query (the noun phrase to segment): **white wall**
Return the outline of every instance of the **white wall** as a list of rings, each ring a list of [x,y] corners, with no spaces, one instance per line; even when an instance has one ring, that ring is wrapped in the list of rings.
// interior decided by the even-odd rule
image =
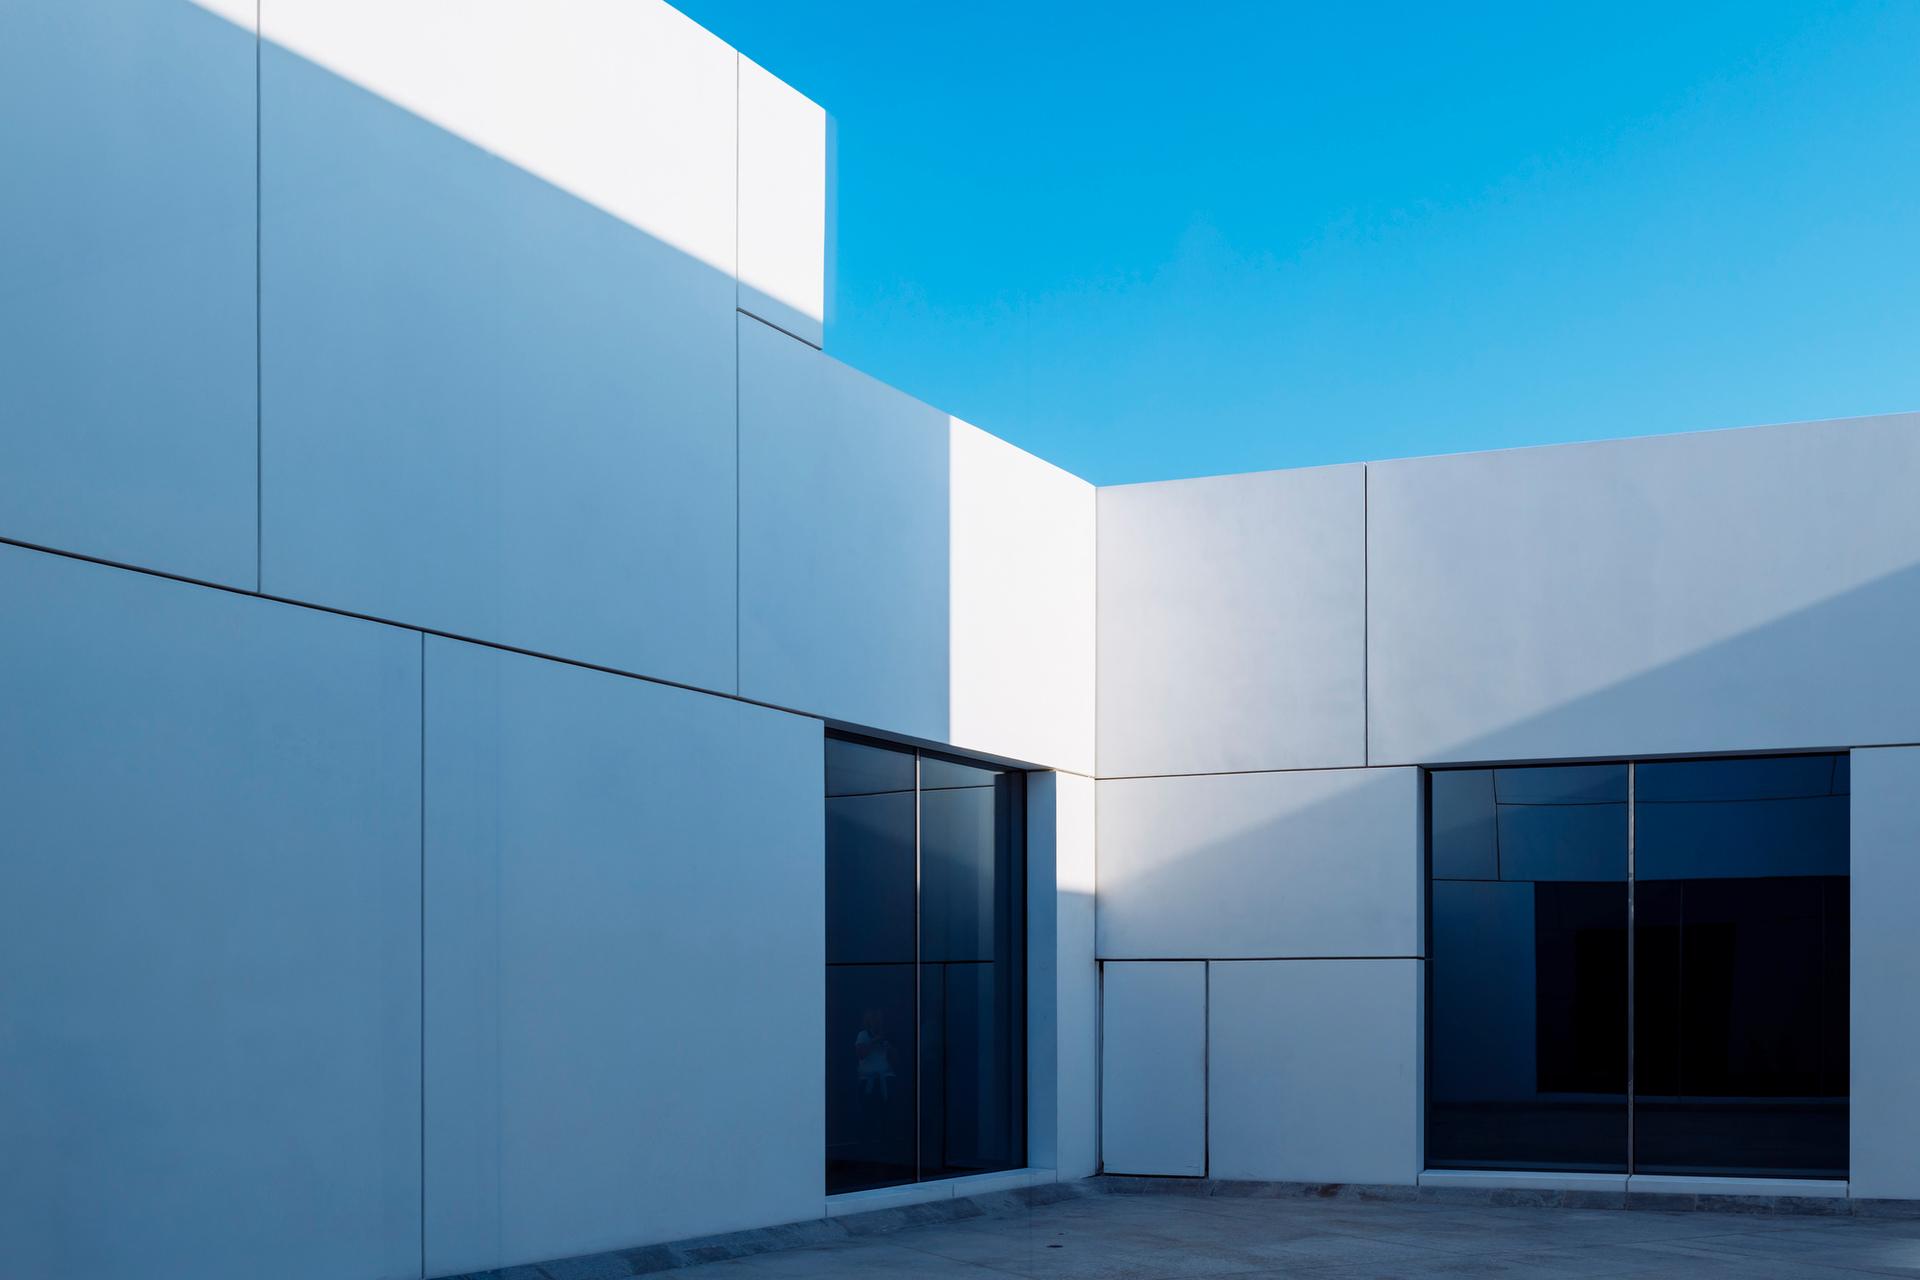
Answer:
[[[949,730],[949,419],[940,413],[753,319],[740,317],[740,691],[745,697],[944,743]]]
[[[1033,773],[1028,779],[1029,1061],[1029,1165],[1056,1170],[1062,1180],[1090,1176],[1098,1170],[1098,1029],[1099,969],[1095,958],[1094,839],[1094,784],[1089,778],[1057,773]]]
[[[1087,774],[1094,772],[1095,632],[1095,487],[975,427],[956,421],[950,426],[950,625],[949,742],[958,748],[983,751]]]
[[[1208,1121],[1211,1177],[1226,1179],[1414,1184],[1422,1168],[1421,1031],[1423,964],[1415,959],[1220,961],[1210,965]]]
[[[264,0],[261,78],[261,395],[262,587],[274,594],[719,690],[734,685],[734,238],[735,54],[663,4],[389,4]]]
[[[1920,739],[1920,683],[1911,678],[1912,654],[1920,643],[1920,509],[1912,477],[1920,473],[1920,414],[1371,464],[1370,471],[1370,696],[1372,761],[1379,764],[1831,747]]]
[[[258,0],[264,40],[538,179],[725,276],[735,269],[737,53],[662,0],[552,0],[534,7],[511,0],[410,0],[401,6],[379,0]],[[209,7],[237,17],[253,8],[243,0],[205,0]]]
[[[1851,1193],[1860,1197],[1920,1199],[1920,1095],[1913,1086],[1920,1073],[1920,1008],[1914,997],[1920,989],[1920,946],[1916,942],[1913,905],[1920,900],[1920,747],[1853,751],[1851,758],[1850,1083]]]
[[[5,823],[0,893],[0,1275],[190,1280],[417,1276],[420,1256],[420,637],[400,630],[12,547],[0,553],[0,807]]]
[[[1094,490],[1084,482],[840,363],[745,315],[740,323],[740,690],[743,696],[839,721],[1039,765],[1087,772],[1092,769]]]
[[[1356,465],[1106,488],[1099,491],[1099,766],[1101,777],[1364,765],[1364,468]]]
[[[738,302],[740,308],[817,347],[822,344],[824,331],[827,180],[827,119],[823,110],[743,55],[738,60],[739,98],[738,173],[739,177]]]
[[[180,0],[9,0],[0,9],[0,167],[6,177],[0,219],[0,535],[232,586],[255,586],[255,42],[250,26],[239,28]]]
[[[432,637],[426,664],[426,1261],[428,1275],[496,1267],[819,1216],[824,1142],[824,771],[820,723],[717,698]]]
[[[1117,961],[1101,964],[1101,1160],[1105,1173],[1202,1176],[1206,1173],[1207,1009],[1207,964],[1196,961],[1153,962]]]
[[[1099,782],[1099,954],[1104,958],[1418,956],[1424,906],[1421,791],[1417,769],[1358,769],[1111,780]]]

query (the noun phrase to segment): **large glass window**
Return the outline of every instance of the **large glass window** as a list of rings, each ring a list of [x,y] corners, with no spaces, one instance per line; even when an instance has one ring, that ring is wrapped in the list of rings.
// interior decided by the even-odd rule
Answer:
[[[827,964],[827,1189],[831,1193],[1022,1166],[1025,1162],[1024,774],[856,739],[829,736],[826,746]]]
[[[1847,1131],[1847,758],[1823,756],[1433,771],[1429,776],[1430,900],[1428,1158],[1429,1166],[1844,1178]]]

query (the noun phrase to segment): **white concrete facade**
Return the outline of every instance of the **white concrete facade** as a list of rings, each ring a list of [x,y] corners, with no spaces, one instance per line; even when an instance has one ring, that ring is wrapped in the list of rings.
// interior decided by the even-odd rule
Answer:
[[[1099,489],[826,355],[828,122],[821,108],[657,0],[570,0],[559,6],[310,0],[23,0],[0,11],[0,156],[20,181],[0,212],[7,329],[0,370],[0,1275],[430,1277],[848,1212],[952,1188],[827,1203],[822,1181],[823,733],[842,728],[1027,769],[1028,1165],[976,1187],[1114,1174],[1416,1184],[1423,1176],[1424,765],[1852,751],[1852,1195],[1920,1200],[1912,898],[1920,861],[1920,414]]]

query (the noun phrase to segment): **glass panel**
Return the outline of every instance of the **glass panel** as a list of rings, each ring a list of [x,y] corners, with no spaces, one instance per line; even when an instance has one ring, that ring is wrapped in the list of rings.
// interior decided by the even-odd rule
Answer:
[[[1021,986],[1023,920],[1019,887],[1024,873],[1020,774],[950,765],[933,774],[933,760],[922,759],[922,782],[968,783],[921,793],[921,1072],[921,1178],[932,1178],[1014,1167],[1024,1159],[1024,1020]]]
[[[1829,756],[1667,763],[1642,766],[1639,777],[1635,1013],[1637,1047],[1636,1169],[1645,1172],[1842,1178],[1847,1170],[1847,1059],[1848,815],[1842,759]]]
[[[829,737],[826,768],[827,1048],[827,1191],[832,1193],[1018,1166],[1025,1162],[1024,929],[1024,774]]]
[[[910,792],[832,797],[826,799],[826,935],[828,963],[912,963],[915,958],[915,796]]]
[[[1468,783],[1434,772],[1434,880],[1431,891],[1428,1162],[1430,1166],[1625,1172],[1627,1165],[1627,827],[1624,765],[1461,771]],[[1448,881],[1442,872],[1488,871],[1487,829],[1492,828],[1492,876]]]
[[[1430,774],[1430,806],[1432,874],[1435,879],[1470,879],[1489,880],[1498,879],[1493,779],[1491,770],[1455,770]]]
[[[827,1126],[826,1185],[829,1194],[914,1180],[916,1153],[914,965],[910,964],[833,966],[827,968],[826,1119]]]
[[[910,1181],[914,1179],[917,1137],[915,1095],[916,826],[913,753],[829,738],[826,744],[826,960],[827,1190],[831,1193]]]
[[[923,756],[921,760],[921,787],[926,790],[965,787],[993,787],[1006,771],[988,767],[965,764],[932,756]]]
[[[1623,764],[1566,766],[1532,766],[1494,770],[1496,798],[1500,804],[1546,804],[1561,805],[1587,803],[1624,804],[1628,798],[1628,768]]]
[[[884,792],[912,791],[914,787],[914,757],[912,752],[891,749],[871,744],[830,737],[825,741],[826,777],[828,797]]]

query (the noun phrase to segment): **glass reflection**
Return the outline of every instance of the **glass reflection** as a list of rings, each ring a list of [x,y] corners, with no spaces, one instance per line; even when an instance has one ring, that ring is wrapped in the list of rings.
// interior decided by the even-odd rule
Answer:
[[[1020,1166],[1025,1161],[1024,930],[1024,774],[864,742],[829,738],[827,755],[828,1187],[829,1193]]]
[[[1627,1165],[1627,785],[1624,765],[1439,771],[1430,775],[1431,922],[1428,1164],[1433,1167],[1516,1168],[1619,1172]]]
[[[1431,884],[1428,1163],[1435,1167],[1521,1168],[1843,1178],[1847,1152],[1848,763],[1845,756],[1826,755],[1614,765],[1434,771],[1429,777]],[[1631,1111],[1627,1108],[1628,1022],[1633,1030]]]
[[[1635,1024],[1637,1046],[1636,1167],[1645,1172],[1796,1177],[1844,1177],[1847,1169],[1848,801],[1843,757],[1819,756],[1647,764],[1638,768]]]

